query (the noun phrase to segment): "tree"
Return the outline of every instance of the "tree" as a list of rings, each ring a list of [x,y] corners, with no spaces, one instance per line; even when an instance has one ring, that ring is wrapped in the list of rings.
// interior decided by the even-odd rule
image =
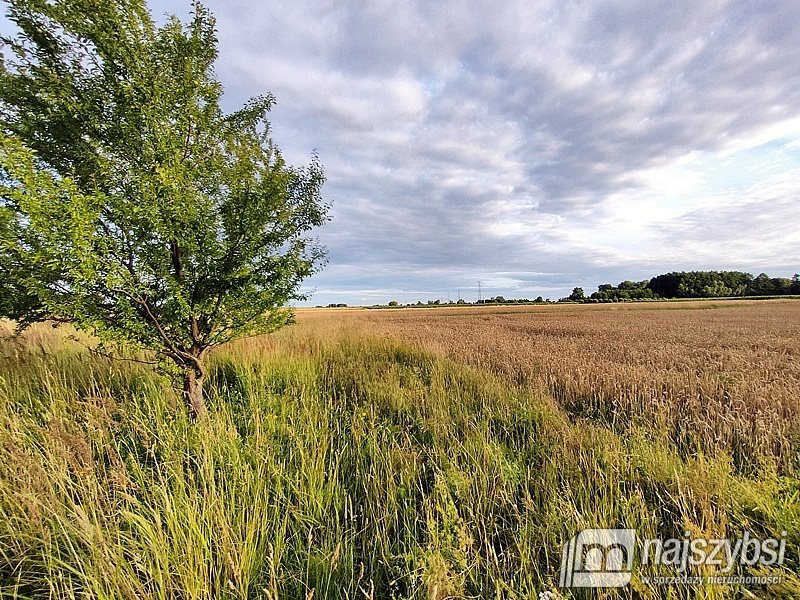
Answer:
[[[674,298],[679,296],[679,287],[683,273],[671,272],[670,273],[659,275],[651,279],[649,283],[649,287],[655,295],[665,298]]]
[[[305,168],[288,167],[270,136],[267,115],[274,101],[270,95],[253,99],[240,110],[226,115],[220,108],[221,87],[212,74],[218,48],[213,17],[197,3],[188,25],[173,17],[162,27],[156,27],[143,0],[42,2],[38,0],[10,0],[7,14],[20,30],[16,38],[4,40],[13,57],[0,67],[0,288],[2,314],[19,320],[21,327],[46,318],[65,321],[95,333],[102,342],[127,343],[155,351],[160,365],[183,379],[183,394],[191,417],[204,415],[203,381],[208,350],[238,337],[272,331],[292,321],[288,301],[301,298],[299,283],[323,264],[324,251],[308,233],[327,219],[327,207],[320,197],[324,174],[316,154]]]
[[[741,296],[746,294],[748,289],[751,285],[754,277],[749,273],[734,271],[723,271],[718,273],[723,282],[726,287],[730,288],[732,296]]]
[[[569,300],[581,302],[585,299],[585,295],[584,290],[580,287],[575,287],[572,292],[568,298]]]
[[[703,287],[702,294],[703,297],[726,297],[732,295],[732,289],[724,285],[723,281],[719,279],[715,279],[710,284]]]
[[[773,280],[765,273],[761,273],[752,282],[750,293],[752,295],[770,295],[775,293]]]
[[[396,307],[400,305],[399,304],[398,301],[393,300],[388,303],[388,306],[392,307]]]
[[[779,277],[773,278],[771,280],[773,291],[772,293],[782,295],[791,293],[792,284],[792,280],[788,278]]]

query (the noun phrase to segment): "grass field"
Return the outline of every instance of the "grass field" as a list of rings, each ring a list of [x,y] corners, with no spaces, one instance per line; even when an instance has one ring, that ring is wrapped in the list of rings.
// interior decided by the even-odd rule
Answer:
[[[199,425],[190,424],[171,385],[144,366],[91,355],[62,331],[38,325],[21,340],[0,342],[0,597],[102,599],[319,598],[537,598],[541,592],[557,590],[562,544],[585,527],[635,527],[641,537],[704,536],[786,536],[787,548],[784,568],[752,567],[741,573],[782,575],[783,583],[771,587],[652,586],[635,577],[623,590],[562,590],[563,597],[698,598],[800,597],[800,301],[761,301],[417,310],[300,310],[297,324],[272,336],[241,341],[215,352],[208,389],[211,415]]]

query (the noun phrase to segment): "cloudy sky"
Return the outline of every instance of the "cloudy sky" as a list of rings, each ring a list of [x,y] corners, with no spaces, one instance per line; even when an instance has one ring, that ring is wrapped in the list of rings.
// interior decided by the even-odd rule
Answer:
[[[731,268],[788,276],[800,269],[800,6],[796,1],[543,2],[383,1],[371,2],[207,0],[218,21],[220,53],[217,72],[226,89],[226,107],[232,109],[249,97],[270,90],[279,99],[272,116],[274,137],[291,163],[304,163],[317,148],[327,173],[326,198],[333,202],[333,220],[319,234],[329,249],[329,266],[309,282],[313,304],[368,304],[398,300],[475,298],[479,280],[485,296],[558,298],[579,284],[591,292],[599,283],[644,278],[670,270]],[[155,14],[187,14],[188,0],[150,2]]]

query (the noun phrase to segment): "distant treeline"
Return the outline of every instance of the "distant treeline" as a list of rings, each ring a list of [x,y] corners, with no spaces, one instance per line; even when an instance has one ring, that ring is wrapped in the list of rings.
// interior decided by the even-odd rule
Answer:
[[[737,271],[682,271],[659,275],[648,280],[636,281],[625,280],[617,285],[603,284],[598,286],[598,291],[587,296],[581,287],[576,287],[569,296],[559,299],[558,302],[580,302],[584,303],[693,298],[754,297],[790,295],[800,295],[800,274],[794,274],[792,278],[774,277],[762,273],[755,277],[749,273]],[[404,304],[394,300],[386,304],[376,304],[365,308],[409,308],[509,304],[546,304],[552,301],[539,296],[532,300],[527,298],[507,299],[501,295],[471,302],[460,299],[453,301],[430,300]],[[330,303],[327,308],[348,307],[343,303]]]
[[[369,306],[364,306],[361,308],[371,308],[375,309],[384,308],[423,308],[448,307],[473,305],[496,304],[526,304],[551,303],[550,299],[544,299],[540,296],[534,300],[525,298],[515,299],[506,299],[502,296],[496,296],[474,302],[469,302],[462,299],[455,301],[443,301],[439,299],[429,300],[425,302],[419,301],[412,303],[402,304],[395,300],[391,301],[387,304],[377,304]],[[344,308],[349,306],[343,303],[330,303],[325,308]],[[323,308],[323,306],[319,305],[315,308]]]
[[[582,288],[576,286],[570,296],[561,301],[590,302],[605,302],[654,299],[701,298],[794,295],[800,294],[800,275],[796,274],[791,278],[773,277],[763,273],[755,277],[752,274],[738,271],[688,271],[663,274],[644,281],[624,281],[617,285],[605,284],[598,286],[598,290],[587,297]]]

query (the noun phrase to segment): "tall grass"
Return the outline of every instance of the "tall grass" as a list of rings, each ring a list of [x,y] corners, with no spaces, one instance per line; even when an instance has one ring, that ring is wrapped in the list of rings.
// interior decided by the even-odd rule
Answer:
[[[634,426],[623,435],[602,424],[572,418],[544,389],[454,361],[404,343],[346,331],[327,323],[235,344],[214,355],[209,387],[210,417],[198,425],[189,424],[170,385],[144,367],[107,361],[40,331],[37,344],[4,345],[0,376],[0,597],[108,599],[293,598],[531,598],[556,587],[563,543],[583,527],[633,526],[645,537],[691,532],[710,536],[789,533],[783,586],[754,592],[779,596],[799,593],[800,483],[774,470],[746,476],[737,471],[729,454],[685,456],[664,433]],[[592,597],[730,598],[745,592],[721,586],[672,588],[647,587],[636,579],[629,590],[600,592]],[[587,592],[565,592],[565,596],[590,597]]]

